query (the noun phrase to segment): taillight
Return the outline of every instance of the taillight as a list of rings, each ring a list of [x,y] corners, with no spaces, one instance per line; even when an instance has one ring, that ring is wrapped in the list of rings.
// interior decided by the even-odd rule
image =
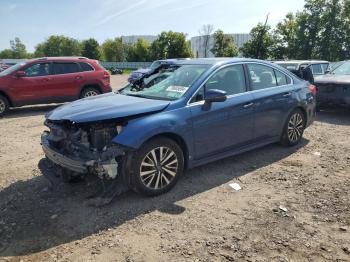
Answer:
[[[312,94],[316,95],[317,91],[317,87],[315,85],[309,84],[308,87],[312,93]]]
[[[110,76],[108,72],[109,71],[104,71],[103,74],[104,79],[105,78],[109,78]]]

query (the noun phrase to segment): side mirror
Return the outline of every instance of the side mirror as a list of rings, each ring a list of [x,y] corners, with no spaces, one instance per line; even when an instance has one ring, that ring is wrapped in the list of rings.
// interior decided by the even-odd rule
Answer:
[[[210,89],[205,92],[205,99],[204,99],[206,103],[221,102],[222,102],[226,101],[227,97],[227,93],[224,91],[216,89]]]
[[[15,74],[16,77],[21,78],[19,77],[23,77],[27,74],[23,71],[17,71]]]
[[[227,93],[224,91],[216,89],[210,89],[205,92],[205,96],[204,100],[205,102],[202,109],[206,111],[209,110],[212,103],[215,102],[222,102],[226,101],[227,97]]]

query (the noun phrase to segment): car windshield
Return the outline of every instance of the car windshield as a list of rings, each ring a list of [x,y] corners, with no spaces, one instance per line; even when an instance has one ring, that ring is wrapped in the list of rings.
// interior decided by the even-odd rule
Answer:
[[[208,65],[184,65],[175,71],[168,77],[160,82],[152,86],[140,90],[134,89],[130,86],[125,87],[120,93],[126,95],[135,96],[152,99],[167,100],[176,100],[182,97],[192,84],[208,69]]]
[[[12,66],[1,72],[0,71],[0,76],[5,76],[10,74],[14,72],[26,64],[22,62],[23,63],[18,63]]]
[[[350,61],[346,61],[348,62],[345,62],[339,66],[335,68],[332,72],[332,74],[341,75],[350,75]]]

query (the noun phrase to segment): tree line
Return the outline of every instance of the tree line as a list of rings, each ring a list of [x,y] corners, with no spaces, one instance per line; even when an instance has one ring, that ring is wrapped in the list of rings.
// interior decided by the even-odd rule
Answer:
[[[27,52],[26,48],[19,38],[10,41],[10,48],[0,52],[0,58],[12,58],[16,59],[25,58],[48,57],[57,56],[82,56],[94,59],[114,62],[112,61],[146,62],[155,60],[182,57],[192,57],[190,42],[186,40],[186,36],[184,33],[169,31],[163,32],[158,36],[156,40],[151,43],[141,38],[132,44],[123,42],[122,37],[117,37],[113,39],[108,39],[100,45],[96,39],[92,38],[86,40],[80,41],[76,39],[60,35],[54,35],[47,38],[44,42],[40,43],[35,47],[35,51],[32,53]]]
[[[241,52],[243,56],[261,59],[318,59],[332,61],[339,61],[349,59],[350,53],[350,0],[305,0],[304,10],[294,13],[288,13],[284,19],[273,29],[267,24],[259,24],[251,30],[250,34],[252,39],[241,48]]]
[[[38,44],[35,48],[34,54],[27,52],[26,48],[19,38],[10,41],[10,48],[0,52],[0,58],[12,58],[16,59],[25,58],[48,57],[59,56],[82,56],[94,59],[110,62],[117,61],[121,62],[125,61],[130,62],[147,62],[161,59],[180,58],[185,58],[192,57],[191,44],[184,33],[169,31],[160,33],[156,40],[151,43],[141,38],[132,44],[123,42],[122,37],[117,37],[113,39],[108,39],[100,45],[97,40],[92,38],[81,41],[61,35],[55,35],[51,36],[43,42]],[[224,56],[230,57],[239,55],[238,49],[231,36],[227,35],[221,30],[217,30],[214,34],[215,43],[211,51],[217,56],[223,57]]]
[[[203,41],[204,57],[208,56],[209,49],[217,57],[228,57],[241,56],[262,59],[320,59],[332,61],[336,61],[348,59],[350,55],[350,0],[305,0],[304,10],[294,13],[288,13],[284,19],[273,28],[267,23],[260,23],[253,28],[250,33],[251,39],[239,49],[231,36],[226,34],[221,30],[214,31],[213,25],[204,25],[199,31]],[[133,61],[146,62],[160,59],[192,57],[190,42],[186,38],[185,33],[169,31],[160,33],[156,40],[150,43],[143,39],[138,39],[136,43],[130,44],[123,42],[122,38],[118,37],[104,41],[101,45],[93,38],[81,41],[69,37],[53,35],[36,46],[34,53],[28,53],[24,44],[17,38],[9,42],[11,47],[0,52],[0,58],[27,58],[49,56],[82,56],[105,61]],[[210,48],[210,37],[214,37],[214,45]]]

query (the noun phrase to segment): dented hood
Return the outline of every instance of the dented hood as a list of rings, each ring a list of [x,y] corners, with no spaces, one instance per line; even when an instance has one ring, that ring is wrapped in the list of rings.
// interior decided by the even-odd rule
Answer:
[[[73,102],[59,107],[50,112],[46,117],[50,120],[56,121],[61,120],[67,120],[78,123],[100,121],[127,117],[132,116],[145,114],[160,111],[164,109],[169,105],[169,101],[148,99],[112,93],[106,94],[79,100]]]

